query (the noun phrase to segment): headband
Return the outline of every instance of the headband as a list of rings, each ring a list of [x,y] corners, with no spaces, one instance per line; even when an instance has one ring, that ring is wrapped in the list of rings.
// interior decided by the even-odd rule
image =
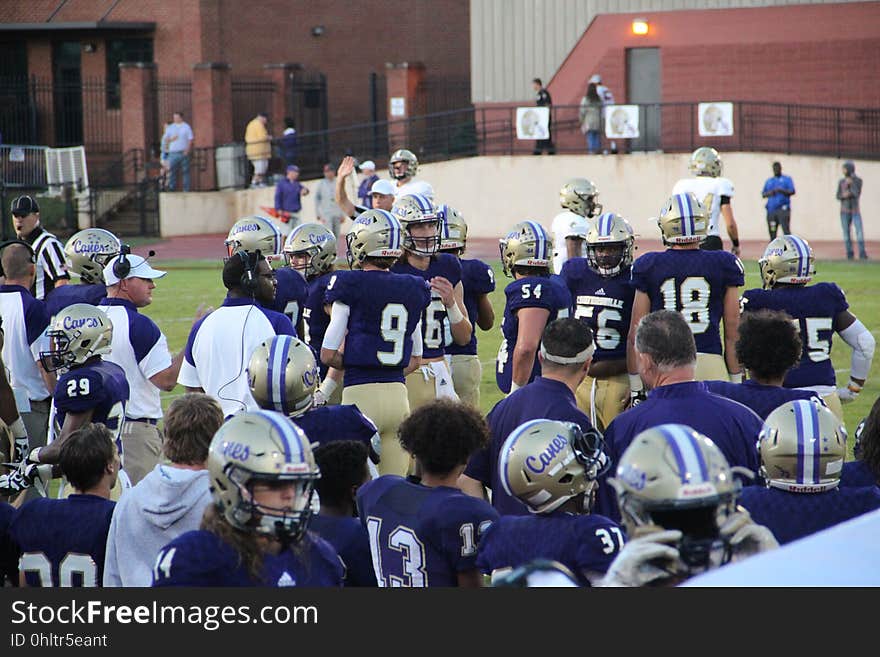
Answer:
[[[540,355],[546,360],[558,364],[568,365],[569,364],[578,364],[586,362],[593,354],[595,350],[595,343],[591,343],[587,348],[575,355],[570,357],[549,354],[542,341],[540,348]]]

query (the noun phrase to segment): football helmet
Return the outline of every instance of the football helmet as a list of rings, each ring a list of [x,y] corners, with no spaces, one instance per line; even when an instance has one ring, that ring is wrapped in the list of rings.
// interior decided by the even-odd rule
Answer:
[[[334,264],[336,259],[337,240],[332,231],[319,223],[306,223],[296,226],[287,238],[283,250],[288,265],[301,272],[308,280],[317,277],[329,271]],[[309,255],[309,260],[305,265],[295,266],[293,262],[293,255]]]
[[[281,232],[268,218],[257,215],[251,215],[239,219],[232,225],[225,242],[228,257],[239,251],[251,252],[260,251],[262,255],[268,258],[282,253],[283,239]]]
[[[468,227],[464,218],[456,209],[446,204],[441,204],[437,209],[437,214],[440,219],[441,231],[440,251],[451,251],[462,250],[466,247]]]
[[[231,525],[237,529],[278,539],[284,543],[297,542],[306,531],[312,512],[312,500],[315,482],[320,478],[320,471],[315,461],[309,441],[304,432],[287,417],[274,411],[261,410],[236,414],[221,427],[214,436],[209,447],[208,464],[212,497],[218,510]],[[282,508],[264,506],[254,501],[252,485],[258,482],[273,484],[293,481],[296,485],[296,494],[290,506]]]
[[[833,412],[816,398],[808,400],[797,400],[785,403],[770,413],[759,436],[758,446],[762,464],[761,473],[767,486],[795,493],[815,493],[837,488],[846,454],[846,431]]]
[[[388,211],[377,209],[372,209],[358,215],[346,236],[347,254],[348,263],[351,269],[361,269],[366,257],[389,258],[399,258],[403,253],[403,231],[400,223],[396,217]]]
[[[561,207],[571,211],[580,216],[587,218],[599,215],[602,211],[602,205],[598,202],[599,190],[591,181],[585,178],[572,178],[564,183],[560,191],[559,198]]]
[[[689,169],[690,173],[696,176],[720,177],[722,173],[722,162],[721,157],[717,151],[713,148],[704,146],[697,149],[692,153],[689,163]]]
[[[594,481],[605,469],[609,462],[604,450],[604,442],[599,432],[593,429],[584,433],[575,423],[539,419],[527,422],[516,428],[506,439],[501,449],[498,463],[499,473],[505,491],[525,504],[532,513],[548,513],[558,508],[569,499],[586,492],[585,510],[589,510],[592,502],[590,493],[595,487]]]
[[[608,277],[616,275],[623,269],[631,265],[633,261],[634,241],[634,232],[628,221],[618,214],[610,213],[603,213],[592,223],[586,237],[586,249],[588,266],[602,276]],[[616,252],[604,253],[610,247],[616,247]]]
[[[391,154],[389,161],[389,172],[392,179],[399,180],[416,176],[418,169],[418,160],[415,154],[411,151],[407,149],[398,149]],[[398,162],[404,162],[405,164],[400,173],[396,173],[394,164]]]
[[[70,264],[69,270],[80,277],[83,283],[90,284],[104,283],[103,269],[109,261],[120,253],[121,247],[121,242],[114,234],[106,230],[98,228],[87,228],[76,233],[69,238],[64,247],[65,255]]]
[[[417,194],[406,194],[395,201],[391,211],[398,219],[404,230],[404,249],[423,256],[431,256],[437,253],[441,240],[441,221],[436,209],[433,204],[427,197]],[[411,234],[412,227],[419,224],[434,225],[434,234],[416,237]]]
[[[527,220],[516,224],[508,233],[505,238],[499,240],[500,253],[504,274],[509,277],[514,277],[514,267],[519,266],[541,268],[547,269],[550,265],[550,238],[543,226],[534,221]]]
[[[858,424],[854,432],[853,456],[857,460],[861,460],[862,456],[862,438],[867,422],[867,418],[862,418]]]
[[[53,323],[46,333],[52,344],[51,350],[40,353],[40,361],[46,371],[54,371],[63,367],[68,368],[74,365],[81,365],[93,356],[110,353],[113,328],[110,318],[101,310],[90,304],[79,303],[70,305],[57,314]]]
[[[608,480],[616,491],[623,524],[629,537],[634,538],[655,527],[682,530],[683,536],[679,549],[682,564],[675,564],[676,572],[683,564],[688,572],[726,563],[731,557],[731,550],[720,536],[719,528],[734,511],[740,488],[723,454],[711,440],[687,426],[678,424],[663,424],[637,434],[619,460],[615,477]]]
[[[773,239],[768,245],[758,263],[764,289],[769,289],[780,283],[795,285],[801,285],[809,283],[816,272],[814,265],[815,261],[813,251],[807,241],[794,235],[785,235]]]
[[[672,195],[663,207],[657,220],[664,244],[680,244],[697,243],[703,240],[707,233],[709,222],[709,214],[706,209],[693,193],[688,192]]]
[[[252,352],[247,369],[247,375],[251,394],[261,408],[277,411],[292,417],[300,416],[312,407],[314,394],[320,381],[320,376],[312,349],[305,343],[297,338],[286,335],[278,335],[264,341]]]

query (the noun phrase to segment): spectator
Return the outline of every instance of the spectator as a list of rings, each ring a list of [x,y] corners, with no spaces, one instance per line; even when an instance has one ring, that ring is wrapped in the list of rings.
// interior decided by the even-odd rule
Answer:
[[[392,182],[375,176],[375,180],[371,185],[368,193],[371,203],[371,207],[360,205],[353,205],[345,189],[344,180],[353,172],[355,165],[354,157],[346,156],[338,168],[335,189],[335,200],[344,213],[352,219],[370,209],[379,209],[390,211],[395,201],[397,190]]]
[[[552,131],[551,127],[552,117],[552,100],[550,94],[544,87],[540,78],[534,78],[532,82],[534,91],[536,92],[536,105],[540,107],[546,107],[550,110],[551,116],[548,120],[548,134],[547,139],[536,140],[535,147],[533,154],[537,155],[541,154],[546,150],[548,154],[555,154],[555,147],[552,140]]]
[[[338,239],[340,224],[345,215],[335,199],[336,170],[332,163],[326,163],[323,168],[324,178],[318,182],[315,194],[316,213],[318,221],[330,229]]]
[[[376,165],[372,160],[368,160],[361,164],[360,169],[363,174],[363,178],[358,189],[358,200],[361,206],[367,209],[371,209],[374,207],[372,203],[372,185],[380,179],[376,173]]]
[[[167,190],[176,192],[177,175],[179,171],[183,174],[183,191],[190,192],[190,156],[193,138],[192,128],[184,121],[182,112],[176,110],[173,114],[173,122],[167,125],[162,138],[163,152],[167,152],[167,159],[169,172]]]
[[[848,160],[843,165],[844,178],[839,180],[836,197],[841,203],[840,212],[841,224],[844,236],[844,241],[848,260],[852,260],[854,256],[851,238],[851,226],[854,226],[859,249],[859,257],[864,260],[868,258],[865,249],[861,215],[860,214],[859,199],[862,188],[862,179],[855,175],[855,166],[853,162]]]
[[[595,74],[590,78],[589,82],[597,85],[597,93],[601,99],[603,104],[603,108],[606,106],[615,104],[615,100],[613,94],[607,86],[602,83],[601,75]],[[611,153],[615,155],[618,151],[616,141],[612,140],[610,144]],[[602,153],[607,154],[607,149]]]
[[[265,179],[271,154],[271,137],[267,131],[268,119],[267,113],[260,112],[247,124],[245,133],[246,155],[253,167],[254,171],[251,182],[251,188],[266,186]]]
[[[294,125],[294,120],[290,117],[284,117],[285,128],[279,141],[280,154],[286,167],[296,164],[297,154],[297,134]]]
[[[169,407],[165,421],[165,439],[162,449],[170,464],[159,463],[122,498],[114,511],[109,530],[103,580],[104,586],[146,587],[150,585],[156,556],[162,547],[185,532],[198,529],[205,509],[211,502],[209,474],[207,469],[208,449],[213,436],[223,423],[223,413],[218,403],[207,395],[192,393],[175,399]]]
[[[597,83],[591,82],[588,86],[586,94],[581,100],[579,114],[581,132],[586,135],[588,151],[590,155],[597,153],[600,147],[600,134],[602,118],[602,112],[603,102],[597,91]]]
[[[762,192],[762,197],[766,198],[766,218],[771,242],[776,237],[780,225],[784,235],[790,234],[790,197],[796,193],[791,177],[782,175],[781,163],[773,161],[772,168],[774,175],[765,182]]]
[[[274,207],[277,214],[286,225],[288,233],[299,224],[300,220],[299,214],[302,208],[301,197],[309,194],[309,189],[299,182],[300,168],[294,164],[288,164],[286,170],[286,177],[277,183],[274,201]]]
[[[12,200],[11,211],[16,237],[29,245],[34,253],[36,267],[35,278],[29,286],[34,297],[40,300],[44,300],[54,288],[70,283],[70,275],[67,271],[67,263],[61,242],[54,235],[44,230],[40,224],[40,209],[34,197],[25,195]]]

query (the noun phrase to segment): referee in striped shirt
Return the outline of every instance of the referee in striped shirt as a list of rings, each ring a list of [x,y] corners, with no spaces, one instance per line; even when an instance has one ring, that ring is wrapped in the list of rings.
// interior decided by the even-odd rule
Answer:
[[[23,195],[12,200],[11,210],[14,228],[18,239],[25,241],[32,247],[36,257],[36,277],[31,290],[36,299],[43,300],[56,287],[69,283],[70,279],[62,244],[54,235],[44,230],[40,224],[39,207],[35,199],[31,196]]]

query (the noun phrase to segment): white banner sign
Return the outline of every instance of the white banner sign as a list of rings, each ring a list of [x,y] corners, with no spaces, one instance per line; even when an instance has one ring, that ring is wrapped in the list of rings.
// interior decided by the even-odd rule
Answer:
[[[606,137],[610,139],[623,138],[636,138],[640,136],[639,127],[639,107],[636,105],[609,105],[604,107],[605,131]]]
[[[733,111],[733,104],[729,102],[714,102],[710,103],[700,103],[698,107],[698,128],[700,136],[730,136],[734,134]]]
[[[516,115],[516,122],[517,138],[521,140],[540,140],[549,138],[549,127],[550,111],[549,107],[518,107]]]

